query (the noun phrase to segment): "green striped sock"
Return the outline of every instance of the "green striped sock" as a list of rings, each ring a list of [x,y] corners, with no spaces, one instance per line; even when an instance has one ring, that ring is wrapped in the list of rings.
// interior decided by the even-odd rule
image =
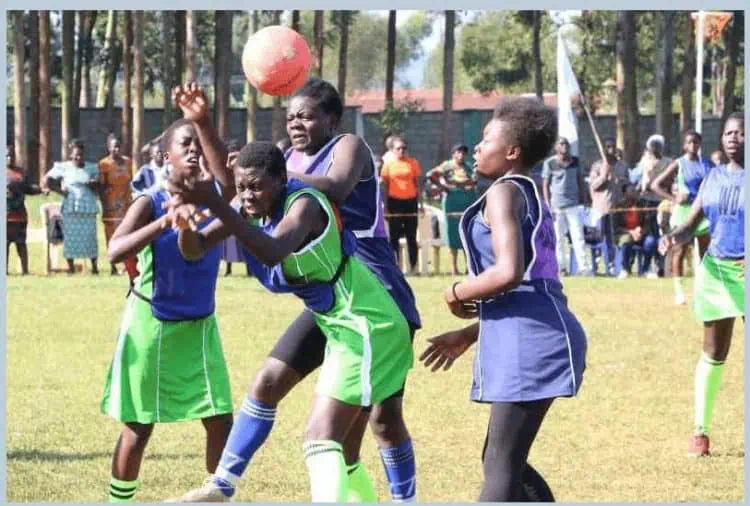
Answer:
[[[310,480],[312,502],[332,502],[343,503],[347,501],[348,491],[348,477],[341,444],[331,440],[309,440],[304,443],[303,447]]]
[[[725,362],[713,360],[703,352],[697,364],[695,382],[695,432],[708,435],[710,425],[713,415],[715,402],[720,385]]]
[[[377,503],[377,494],[370,478],[364,466],[361,462],[357,462],[346,467],[349,479],[347,503]]]
[[[109,498],[109,502],[112,503],[133,502],[134,497],[137,489],[138,484],[138,480],[128,481],[120,480],[110,476]]]

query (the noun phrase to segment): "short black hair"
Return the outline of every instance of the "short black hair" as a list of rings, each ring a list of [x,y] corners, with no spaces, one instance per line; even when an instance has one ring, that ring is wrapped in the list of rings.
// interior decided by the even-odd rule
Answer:
[[[164,132],[161,141],[160,145],[163,152],[167,152],[168,148],[172,141],[174,133],[177,129],[183,126],[188,125],[193,126],[193,122],[186,118],[180,118],[172,123]]]
[[[257,141],[248,144],[241,149],[236,160],[236,167],[245,169],[250,168],[261,169],[274,179],[286,179],[286,162],[283,153],[274,143],[267,141]]]
[[[243,147],[243,143],[237,139],[230,139],[226,142],[227,150],[230,153],[235,152],[239,152]]]
[[[556,141],[558,133],[558,124],[556,112],[535,98],[521,97],[503,98],[497,105],[493,114],[493,119],[502,121],[509,124],[507,131],[510,136],[509,142],[521,147],[521,160],[526,167],[533,167],[549,153]]]
[[[702,136],[700,133],[693,129],[687,129],[683,134],[683,141],[687,139],[690,135],[696,138],[700,141],[702,141]]]
[[[726,124],[731,120],[736,120],[740,122],[743,126],[744,129],[745,120],[744,113],[736,111],[730,114],[722,126],[722,135],[726,126]]]
[[[82,150],[85,150],[85,146],[83,140],[79,138],[74,138],[69,141],[68,145],[68,149],[73,150],[71,149],[78,148]]]
[[[328,115],[333,115],[336,119],[336,124],[340,121],[343,115],[343,104],[340,95],[334,86],[325,80],[318,78],[310,78],[300,89],[296,91],[292,97],[306,97],[315,100],[324,113]]]

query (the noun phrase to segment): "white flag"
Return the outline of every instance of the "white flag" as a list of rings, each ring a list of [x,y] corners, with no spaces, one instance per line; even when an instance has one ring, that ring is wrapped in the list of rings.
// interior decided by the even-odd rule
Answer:
[[[561,32],[558,29],[557,38],[557,80],[558,84],[557,97],[559,132],[559,136],[564,137],[570,142],[570,154],[577,157],[579,152],[578,139],[578,125],[577,118],[572,106],[571,101],[581,93],[576,77],[573,71]]]

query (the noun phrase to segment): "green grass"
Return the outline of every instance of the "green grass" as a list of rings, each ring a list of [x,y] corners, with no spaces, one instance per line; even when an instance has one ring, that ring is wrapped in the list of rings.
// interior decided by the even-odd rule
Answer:
[[[742,501],[744,468],[743,325],[738,323],[719,398],[712,436],[715,456],[709,459],[688,459],[686,452],[692,421],[694,371],[702,341],[702,331],[688,308],[672,306],[671,280],[566,279],[564,284],[572,307],[582,321],[589,336],[588,368],[579,398],[559,400],[550,411],[529,460],[545,475],[558,499],[566,502],[645,501],[649,502]],[[114,347],[126,290],[124,277],[76,275],[13,277],[8,278],[7,391],[7,500],[12,501],[106,501],[111,453],[121,427],[98,412],[103,382]],[[480,458],[488,414],[487,408],[468,401],[471,363],[470,352],[447,373],[432,374],[417,364],[409,378],[404,408],[418,457],[418,499],[424,502],[475,501],[482,481]],[[231,373],[235,405],[239,405],[249,382],[287,323],[299,312],[301,305],[294,297],[270,295],[244,276],[244,268],[236,265],[234,276],[220,279],[217,298],[219,320]],[[281,405],[274,431],[251,465],[236,499],[240,501],[309,501],[308,480],[301,453],[302,435],[316,376],[301,384]],[[199,484],[204,476],[204,432],[199,422],[157,426],[141,470],[139,501],[160,501]],[[461,324],[445,310],[440,295],[452,278],[411,278],[426,325],[414,342],[418,354],[425,348],[425,338]],[[381,500],[387,499],[387,485],[373,440],[368,435],[363,446],[363,459],[375,482]],[[32,249],[32,272],[42,272],[41,249]]]

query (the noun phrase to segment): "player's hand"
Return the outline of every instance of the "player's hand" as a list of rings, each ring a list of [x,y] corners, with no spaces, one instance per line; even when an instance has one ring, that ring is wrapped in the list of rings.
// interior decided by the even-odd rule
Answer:
[[[418,359],[423,362],[426,368],[432,366],[431,371],[435,372],[441,369],[446,370],[450,369],[456,359],[462,355],[471,345],[474,342],[466,338],[462,329],[445,333],[427,340],[429,345]]]
[[[184,85],[175,87],[172,92],[172,99],[176,106],[182,111],[184,118],[197,122],[208,116],[208,104],[204,93],[201,87],[196,82],[189,82]]]
[[[169,179],[164,181],[164,187],[173,197],[179,195],[179,202],[182,203],[211,207],[223,202],[221,195],[217,191],[213,177],[207,175],[204,179],[186,179],[179,181]]]
[[[659,253],[662,255],[666,255],[669,250],[674,247],[675,243],[674,239],[670,235],[666,235],[661,237],[659,244]]]
[[[466,319],[472,319],[478,317],[478,309],[475,301],[461,301],[456,298],[453,293],[454,292],[453,287],[448,287],[444,293],[444,299],[452,314],[453,314],[459,318]]]
[[[177,230],[184,230],[189,229],[197,233],[200,224],[211,216],[210,210],[206,209],[201,210],[197,209],[195,205],[182,203],[177,198],[164,203],[167,210],[162,227],[163,228],[171,227]]]

